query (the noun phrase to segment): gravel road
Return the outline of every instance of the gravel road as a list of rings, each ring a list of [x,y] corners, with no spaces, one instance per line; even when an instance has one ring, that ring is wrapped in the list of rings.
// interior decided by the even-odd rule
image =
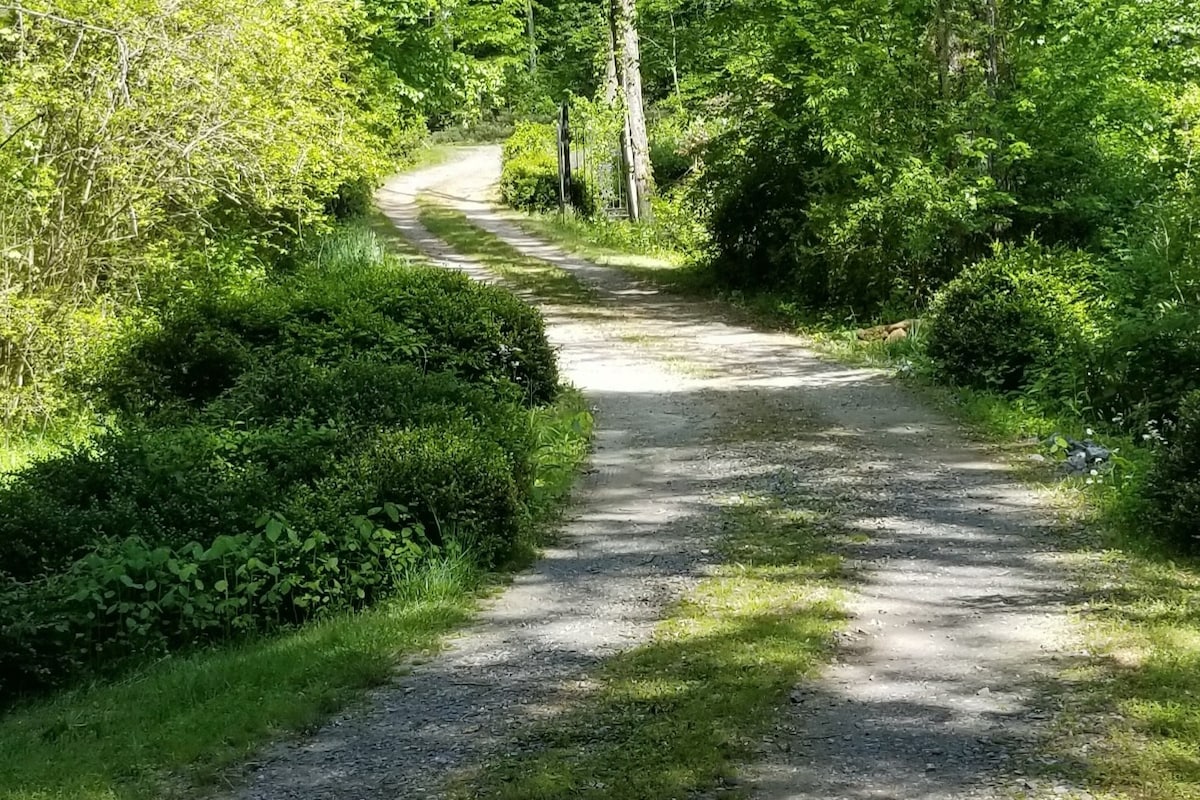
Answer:
[[[940,800],[1073,794],[1073,787],[1024,774],[1055,708],[1045,684],[1072,650],[1064,565],[1053,547],[1053,514],[989,452],[967,444],[961,431],[878,371],[850,368],[818,359],[799,338],[731,325],[709,304],[664,295],[620,273],[573,257],[526,235],[487,204],[499,171],[498,147],[467,148],[450,164],[394,178],[378,193],[379,206],[403,234],[439,263],[488,281],[487,271],[453,253],[419,225],[414,200],[427,192],[520,249],[570,270],[598,289],[591,309],[543,306],[566,378],[581,388],[597,410],[597,442],[591,470],[581,482],[560,542],[501,594],[441,654],[371,695],[365,707],[339,717],[304,741],[279,744],[248,769],[238,800],[438,798],[447,779],[509,749],[527,727],[555,717],[605,658],[647,640],[666,605],[705,575],[721,502],[743,493],[802,494],[838,511],[842,524],[862,534],[850,554],[850,624],[834,661],[819,679],[796,688],[755,763],[746,766],[738,790],[761,800]]]

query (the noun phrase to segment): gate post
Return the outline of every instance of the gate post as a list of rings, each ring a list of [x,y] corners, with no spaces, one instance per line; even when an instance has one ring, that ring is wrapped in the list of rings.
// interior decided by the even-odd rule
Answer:
[[[565,215],[567,205],[571,202],[570,193],[572,182],[570,118],[568,102],[564,102],[560,108],[557,130],[559,184],[560,213]]]

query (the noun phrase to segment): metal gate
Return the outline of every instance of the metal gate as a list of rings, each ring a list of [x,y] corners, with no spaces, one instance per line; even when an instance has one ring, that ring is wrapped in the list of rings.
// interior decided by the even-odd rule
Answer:
[[[584,108],[577,108],[573,115],[570,103],[564,103],[560,109],[558,125],[558,148],[560,187],[560,204],[563,209],[570,205],[579,213],[593,212],[611,217],[628,217],[629,205],[620,135],[612,133],[612,126]]]

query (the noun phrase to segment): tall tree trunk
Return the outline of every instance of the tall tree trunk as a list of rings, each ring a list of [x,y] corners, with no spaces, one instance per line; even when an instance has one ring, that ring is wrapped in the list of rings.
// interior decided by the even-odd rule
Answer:
[[[983,20],[985,28],[986,42],[985,83],[990,103],[989,112],[990,116],[988,134],[994,141],[1000,138],[995,126],[1002,66],[1002,37],[998,9],[998,0],[984,0],[983,13]],[[987,159],[988,175],[1000,185],[1004,182],[1002,177],[997,175],[994,151],[989,151]]]
[[[619,97],[619,81],[616,63],[616,53],[613,30],[611,24],[608,29],[608,45],[604,91],[604,98],[608,107],[614,107]]]
[[[943,102],[948,101],[950,96],[950,85],[949,80],[951,65],[951,50],[950,46],[952,26],[950,15],[949,0],[939,0],[934,23],[935,29],[935,57],[937,61],[939,84],[939,96]]]
[[[636,0],[610,0],[610,17],[616,56],[616,67],[625,108],[629,144],[630,168],[637,195],[630,198],[631,218],[651,222],[653,215],[651,203],[652,176],[642,90],[640,63],[640,43],[637,26]]]
[[[997,97],[1000,78],[1001,44],[997,5],[997,0],[985,0],[984,18],[987,34],[986,82],[989,96],[994,102]]]

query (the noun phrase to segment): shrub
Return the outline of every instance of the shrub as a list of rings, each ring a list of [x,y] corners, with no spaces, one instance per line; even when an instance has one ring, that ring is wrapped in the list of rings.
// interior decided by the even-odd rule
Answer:
[[[1162,304],[1150,309],[1124,308],[1120,319],[1097,353],[1090,373],[1089,386],[1091,404],[1104,419],[1120,418],[1131,427],[1139,427],[1147,422],[1173,418],[1183,399],[1189,392],[1200,388],[1200,316],[1194,308],[1165,309]]]
[[[680,182],[692,171],[694,160],[687,150],[687,140],[686,122],[682,115],[669,115],[656,120],[651,125],[649,131],[649,152],[651,165],[655,182],[660,190],[669,188]]]
[[[1095,309],[1088,299],[1092,289],[1088,279],[1094,270],[1086,255],[1067,251],[1049,251],[1035,245],[1005,251],[970,267],[940,291],[931,307],[926,351],[942,378],[963,386],[1009,391],[1026,389],[1053,372],[1066,373],[1083,359],[1083,350],[1096,328]]]
[[[302,422],[286,421],[250,430],[199,425],[111,432],[91,445],[39,463],[13,477],[0,493],[0,573],[24,580],[59,571],[99,543],[137,536],[155,544],[182,544],[192,540],[210,540],[223,533],[249,529],[253,520],[292,484],[324,473],[336,448],[337,433]]]
[[[530,490],[531,445],[527,411],[520,407],[521,391],[518,386],[496,387],[466,382],[451,373],[426,373],[410,365],[392,364],[367,354],[332,366],[322,366],[300,357],[283,359],[245,374],[232,389],[205,409],[205,417],[214,425],[228,424],[251,429],[302,421],[316,428],[327,424],[342,432],[419,428],[467,422],[474,426],[478,434],[499,445],[509,464],[509,472],[522,494]]]
[[[557,162],[553,156],[523,155],[505,161],[500,184],[502,198],[507,205],[520,210],[536,212],[549,212],[559,207],[560,182]]]
[[[23,427],[45,427],[47,421],[72,415],[82,405],[75,390],[73,376],[86,366],[103,359],[113,345],[118,329],[111,304],[102,301],[80,307],[67,306],[44,299],[20,297],[14,293],[0,293],[0,414],[8,431]]]
[[[492,388],[465,381],[451,373],[428,373],[411,364],[397,364],[370,352],[335,364],[321,364],[302,356],[285,356],[243,374],[231,389],[206,407],[203,416],[215,424],[268,425],[283,420],[306,420],[314,424],[333,423],[340,428],[402,427],[463,418],[483,422],[499,415],[516,413],[511,404],[520,399],[520,389],[514,385]]]
[[[520,387],[528,402],[535,404],[547,402],[557,393],[558,372],[553,349],[545,336],[545,324],[539,312],[506,290],[477,284],[460,273],[434,269],[410,268],[391,275],[388,281],[364,288],[379,312],[397,325],[385,352],[403,351],[405,332],[419,331],[418,348],[412,359],[432,371],[451,371],[467,379],[496,387],[506,387],[510,381]]]
[[[525,513],[521,489],[513,472],[512,453],[507,453],[489,433],[467,423],[459,422],[414,429],[384,432],[364,443],[361,449],[341,465],[339,479],[367,490],[367,502],[377,503],[389,498],[409,506],[437,542],[456,540],[466,544],[484,564],[495,564],[511,551],[523,526]],[[519,455],[528,460],[529,451]]]
[[[85,668],[110,667],[131,656],[153,654],[210,640],[266,630],[333,610],[359,607],[393,589],[433,547],[405,507],[387,503],[345,518],[335,530],[300,530],[281,515],[265,515],[245,531],[175,546],[156,544],[138,536],[102,543],[63,571],[29,583],[0,578],[0,698],[64,683]]]
[[[1105,284],[1110,295],[1118,299],[1120,316],[1098,357],[1093,390],[1096,405],[1109,417],[1120,413],[1132,425],[1173,418],[1185,395],[1200,388],[1200,233],[1194,221],[1200,217],[1200,192],[1187,180],[1166,196],[1141,208],[1123,243],[1119,267]]]
[[[359,606],[386,592],[430,545],[467,547],[478,562],[487,566],[507,556],[524,528],[532,479],[533,435],[520,408],[498,409],[483,422],[455,419],[449,405],[426,412],[444,418],[417,428],[366,428],[357,437],[293,420],[253,429],[189,427],[110,435],[91,452],[75,452],[22,474],[0,494],[0,640],[12,639],[0,661],[0,687],[34,688],[120,659],[299,622],[317,612]]]
[[[875,163],[861,172],[830,152],[830,142],[799,119],[784,130],[768,133],[740,128],[715,138],[709,147],[701,182],[713,211],[708,219],[718,275],[733,288],[781,292],[807,309],[842,311],[871,316],[886,306],[924,304],[933,291],[957,275],[958,269],[985,254],[1011,198],[964,170],[948,173],[940,165],[913,158],[890,164]]]
[[[503,165],[500,183],[502,199],[509,205],[522,210],[544,212],[558,208],[560,183],[556,147],[556,135],[554,126],[540,123],[522,122],[516,128],[513,134],[504,144],[502,157]]]
[[[347,246],[337,251],[337,260],[303,268],[278,283],[267,283],[237,292],[218,293],[163,311],[159,319],[128,328],[122,348],[89,379],[93,393],[104,406],[128,413],[145,414],[178,407],[199,408],[229,388],[248,370],[287,354],[302,355],[318,363],[335,364],[355,355],[369,353],[394,363],[408,363],[432,371],[449,371],[504,391],[511,383],[519,386],[530,403],[547,402],[557,392],[558,370],[538,312],[502,289],[480,285],[447,270],[373,262],[370,249]]]
[[[1182,549],[1194,551],[1200,549],[1200,391],[1188,395],[1177,410],[1178,423],[1168,437],[1168,444],[1160,451],[1143,485],[1142,494],[1147,507],[1149,529],[1158,531],[1166,540]]]
[[[831,295],[825,266],[820,274],[798,274],[798,243],[804,240],[803,224],[808,188],[807,174],[816,166],[815,159],[800,148],[765,148],[751,160],[744,160],[733,141],[720,140],[714,146],[712,161],[704,175],[702,189],[710,198],[712,209],[709,226],[721,277],[730,286],[747,289],[791,289],[816,307],[829,302]],[[725,148],[733,152],[722,155]]]
[[[90,375],[85,373],[82,380],[94,399],[106,408],[131,413],[151,413],[182,405],[196,407],[216,397],[255,363],[254,348],[277,342],[288,310],[280,292],[272,287],[258,287],[249,295],[218,291],[175,306],[154,317],[130,319],[108,359],[95,365]]]
[[[446,547],[487,567],[507,557],[527,525],[538,447],[533,406],[556,395],[558,371],[539,313],[506,291],[473,283],[459,273],[409,266],[382,257],[375,240],[357,234],[326,243],[280,274],[245,279],[170,306],[126,329],[120,351],[93,377],[96,394],[124,416],[90,443],[34,464],[0,484],[0,701],[136,658],[303,621],[331,609],[355,608],[386,594],[430,552]]]

